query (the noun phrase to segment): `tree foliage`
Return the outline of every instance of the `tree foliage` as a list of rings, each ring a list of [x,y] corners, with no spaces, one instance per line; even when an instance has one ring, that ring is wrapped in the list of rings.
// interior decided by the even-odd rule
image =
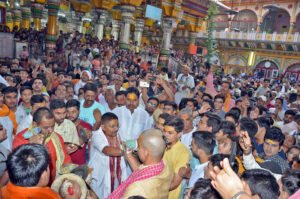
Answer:
[[[206,18],[207,24],[207,38],[205,41],[205,45],[207,49],[207,53],[206,56],[207,62],[211,63],[211,58],[216,55],[217,51],[216,50],[217,46],[217,42],[215,40],[213,36],[213,31],[215,27],[215,23],[213,20],[213,16],[219,13],[218,7],[214,1],[211,1],[207,14],[207,20]]]

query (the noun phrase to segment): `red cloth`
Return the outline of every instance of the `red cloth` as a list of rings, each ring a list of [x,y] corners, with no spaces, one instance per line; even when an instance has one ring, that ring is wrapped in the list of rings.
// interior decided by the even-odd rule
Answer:
[[[50,159],[50,166],[49,164],[50,172],[50,184],[54,181],[56,174],[56,161],[57,159],[56,154],[56,150],[51,140],[46,144],[46,145],[49,151]],[[27,128],[16,135],[14,139],[12,148],[13,150],[19,146],[30,143],[29,142],[29,140],[24,139],[23,134],[29,129]],[[71,161],[71,159],[69,155],[67,154],[63,139],[58,133],[55,133],[59,138],[62,146],[65,158],[64,159],[64,164],[70,163]]]
[[[86,158],[85,153],[86,155],[86,149],[87,143],[85,143],[83,147],[78,149],[77,151],[71,154],[70,155],[72,162],[75,164],[81,165],[86,164]],[[79,136],[80,136],[78,131],[78,127],[81,126],[86,129],[92,131],[92,126],[84,121],[82,120],[80,120],[80,122],[76,127],[78,135]]]
[[[154,176],[158,175],[162,172],[164,168],[164,164],[162,160],[161,161],[159,164],[149,166],[142,169],[136,169],[121,185],[117,187],[114,191],[107,199],[113,199],[122,198],[127,188],[128,187],[133,183],[139,181],[147,179]]]
[[[110,156],[109,158],[109,162],[111,178],[111,191],[112,193],[114,189],[115,177],[115,172],[116,170],[117,178],[120,185],[121,183],[121,168],[120,166],[121,158],[119,155],[118,157]],[[109,146],[114,146],[119,147],[120,145],[120,143],[117,136],[116,135],[115,145],[112,143],[110,141],[105,131],[103,131],[103,132],[106,137],[109,144]],[[117,165],[114,163],[117,162]]]

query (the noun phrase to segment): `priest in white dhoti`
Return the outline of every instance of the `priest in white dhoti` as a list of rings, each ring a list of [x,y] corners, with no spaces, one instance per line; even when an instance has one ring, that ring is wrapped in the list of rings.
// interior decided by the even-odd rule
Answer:
[[[110,112],[103,115],[101,121],[101,126],[98,130],[93,132],[93,135],[91,139],[91,144],[90,159],[88,163],[88,166],[93,169],[91,175],[92,178],[91,183],[91,187],[99,198],[103,199],[108,197],[113,191],[116,188],[127,178],[126,166],[124,157],[123,156],[122,144],[119,136],[118,135],[118,130],[119,128],[118,117],[113,113]]]

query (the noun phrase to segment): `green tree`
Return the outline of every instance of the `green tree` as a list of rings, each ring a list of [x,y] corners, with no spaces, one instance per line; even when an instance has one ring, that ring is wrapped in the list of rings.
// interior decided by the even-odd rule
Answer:
[[[215,27],[215,23],[213,20],[213,16],[219,13],[218,7],[214,1],[211,1],[207,14],[207,19],[206,17],[207,25],[207,38],[205,41],[205,45],[207,49],[207,53],[206,56],[207,62],[211,63],[211,58],[216,55],[217,51],[216,52],[217,44],[217,43],[213,36],[213,31]]]

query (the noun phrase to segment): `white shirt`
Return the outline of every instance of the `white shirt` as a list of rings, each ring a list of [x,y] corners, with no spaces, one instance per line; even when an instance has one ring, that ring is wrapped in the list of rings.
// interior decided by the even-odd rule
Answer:
[[[209,162],[209,161],[202,164],[198,165],[197,165],[191,175],[188,187],[191,188],[193,187],[199,178],[204,178],[205,170],[204,170],[207,165],[208,167]]]
[[[130,111],[130,110],[125,107],[127,106],[121,106],[123,107],[118,107],[113,110],[112,112],[116,114],[118,117],[120,129],[119,127],[119,133],[121,137],[122,141],[133,140],[137,140],[139,136],[143,131],[151,128],[151,123],[149,114],[143,109],[139,107],[137,107],[134,111],[132,115]]]
[[[17,130],[17,134],[27,128],[29,128],[32,123],[33,119],[33,116],[31,114],[27,115],[24,119],[22,119],[19,125],[18,126]]]
[[[181,138],[180,138],[182,143],[190,149],[190,145],[191,146],[193,131],[194,132],[196,131],[196,127],[194,127],[193,130],[186,134],[182,134]]]
[[[93,131],[93,135],[91,139],[90,154],[90,159],[88,163],[88,166],[93,169],[91,173],[91,186],[94,191],[99,198],[106,198],[110,195],[111,191],[111,178],[110,173],[109,156],[105,155],[102,151],[103,151],[104,147],[109,146],[109,144],[106,137],[103,132],[101,128],[96,131]],[[122,183],[127,177],[126,166],[126,164],[124,159],[122,155],[120,165],[122,173],[121,175],[121,179]]]
[[[20,104],[17,108],[17,109],[15,113],[16,121],[18,125],[19,125],[22,120],[27,116],[27,114],[22,104]]]
[[[13,124],[11,120],[8,116],[2,116],[4,117],[0,117],[0,122],[2,125],[6,130],[7,137],[3,142],[2,140],[1,145],[5,147],[7,150],[12,151],[13,135]]]
[[[185,77],[183,73],[182,73],[178,75],[177,82],[179,87],[179,91],[188,92],[189,89],[182,90],[182,87],[187,86],[191,88],[194,88],[195,87],[194,78],[190,75],[186,76]]]

